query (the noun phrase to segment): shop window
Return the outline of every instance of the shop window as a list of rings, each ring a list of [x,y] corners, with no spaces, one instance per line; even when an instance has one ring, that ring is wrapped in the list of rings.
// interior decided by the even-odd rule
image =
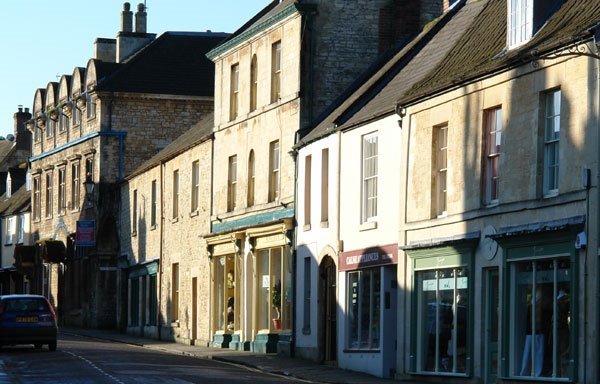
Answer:
[[[528,377],[565,378],[569,377],[569,366],[572,355],[569,341],[573,325],[571,319],[572,307],[571,300],[572,274],[569,256],[542,260],[515,261],[509,263],[510,284],[509,317],[510,326],[508,336],[510,343],[511,358],[509,364],[511,376]]]
[[[147,305],[148,311],[148,325],[156,325],[157,319],[157,274],[153,274],[148,276],[148,301]]]
[[[416,326],[418,338],[417,343],[417,370],[421,372],[466,374],[467,365],[467,341],[469,292],[468,288],[469,280],[467,267],[458,267],[432,270],[418,271],[416,275],[417,301],[417,315]]]
[[[348,326],[347,349],[379,349],[381,333],[380,326],[381,300],[381,268],[370,268],[348,273]]]
[[[179,283],[179,263],[172,263],[171,280],[171,321],[175,322],[179,321],[179,288],[180,290]]]
[[[130,319],[129,326],[139,326],[139,311],[140,305],[139,307],[140,292],[139,288],[140,284],[139,282],[139,278],[131,278],[130,281]]]
[[[215,319],[216,329],[225,333],[231,333],[241,328],[239,305],[235,305],[241,301],[240,288],[238,282],[241,278],[241,267],[234,254],[229,254],[217,258],[214,264],[215,288]]]
[[[256,306],[257,314],[257,325],[259,330],[267,330],[273,332],[278,332],[283,329],[290,329],[291,325],[291,269],[288,264],[289,260],[284,256],[284,247],[274,247],[276,248],[263,249],[258,252],[257,259],[257,276],[258,294]]]

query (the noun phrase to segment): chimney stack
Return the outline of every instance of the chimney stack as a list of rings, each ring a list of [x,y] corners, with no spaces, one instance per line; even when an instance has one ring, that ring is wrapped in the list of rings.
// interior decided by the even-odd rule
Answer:
[[[125,2],[123,6],[123,10],[121,13],[121,31],[124,32],[131,32],[133,31],[132,27],[132,23],[133,13],[130,9],[130,4],[129,2]]]
[[[145,10],[145,6],[143,3],[139,3],[138,6],[138,10],[135,15],[135,32],[138,33],[146,33],[147,31],[147,14]]]
[[[14,115],[14,132],[16,143],[16,150],[25,150],[31,152],[31,144],[32,140],[31,133],[26,128],[26,122],[32,118],[29,108],[25,108],[23,112],[23,106],[19,106],[17,111]]]
[[[129,11],[129,3],[125,3],[123,9],[122,16],[122,30],[117,34],[116,45],[116,59],[117,63],[121,63],[154,40],[157,34],[149,34],[146,32],[147,14],[143,3],[138,4],[138,10],[135,15],[135,32],[131,32],[131,11]]]

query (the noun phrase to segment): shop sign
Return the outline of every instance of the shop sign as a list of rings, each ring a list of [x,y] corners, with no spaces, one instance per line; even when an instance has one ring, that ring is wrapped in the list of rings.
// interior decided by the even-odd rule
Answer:
[[[340,253],[340,260],[339,271],[346,271],[391,264],[397,264],[398,254],[398,248],[396,244],[389,245],[345,252]]]
[[[76,224],[76,246],[96,246],[95,234],[96,224],[95,220],[79,220]]]

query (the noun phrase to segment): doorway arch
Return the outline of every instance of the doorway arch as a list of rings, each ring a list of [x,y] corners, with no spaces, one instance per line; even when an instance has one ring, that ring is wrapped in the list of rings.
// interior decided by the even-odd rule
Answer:
[[[318,341],[320,354],[319,359],[326,364],[337,365],[337,267],[332,257],[326,254],[320,261],[318,275],[318,312],[319,320]]]

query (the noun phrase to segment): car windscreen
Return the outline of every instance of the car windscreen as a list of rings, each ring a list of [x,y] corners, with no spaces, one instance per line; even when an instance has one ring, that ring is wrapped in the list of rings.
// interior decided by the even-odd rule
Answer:
[[[10,299],[5,301],[4,306],[4,311],[17,312],[23,312],[48,311],[49,309],[47,304],[45,300],[41,299],[31,298],[27,298],[25,299]]]

